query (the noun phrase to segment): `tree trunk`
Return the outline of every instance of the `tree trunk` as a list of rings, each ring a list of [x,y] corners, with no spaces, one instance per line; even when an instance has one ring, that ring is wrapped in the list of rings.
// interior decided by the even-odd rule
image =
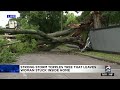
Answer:
[[[94,11],[93,14],[94,23],[94,27],[95,29],[100,28],[102,27],[101,22],[101,15],[99,11]]]

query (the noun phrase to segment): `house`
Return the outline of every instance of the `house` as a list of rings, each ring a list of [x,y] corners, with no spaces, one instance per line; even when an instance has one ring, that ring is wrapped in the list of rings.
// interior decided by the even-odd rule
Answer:
[[[8,25],[7,23],[6,28],[12,29],[16,29],[17,27],[17,21],[10,20],[9,22],[8,20]]]
[[[17,26],[17,21],[11,20],[7,22],[9,23],[6,25],[6,29],[11,29],[16,30],[18,25]],[[11,39],[15,39],[16,35],[12,35],[9,33],[5,33],[4,37],[9,41],[11,41]]]

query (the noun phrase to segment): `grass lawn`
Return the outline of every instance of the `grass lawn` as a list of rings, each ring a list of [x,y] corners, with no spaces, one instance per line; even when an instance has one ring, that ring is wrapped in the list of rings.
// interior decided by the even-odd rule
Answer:
[[[71,48],[64,44],[57,46],[56,48],[51,51],[56,51],[67,52],[65,53],[69,52],[67,53],[78,51],[78,49],[76,48]]]
[[[120,55],[118,54],[114,54],[102,52],[90,51],[86,51],[81,53],[78,49],[68,47],[65,45],[61,45],[57,47],[57,50],[63,52],[70,52],[82,55],[85,55],[97,58],[102,59],[108,61],[115,62],[116,63],[120,63]]]
[[[110,61],[116,62],[120,63],[120,55],[118,54],[114,54],[101,52],[91,51],[87,51],[82,53],[80,51],[79,53],[81,54],[90,56],[103,59]]]

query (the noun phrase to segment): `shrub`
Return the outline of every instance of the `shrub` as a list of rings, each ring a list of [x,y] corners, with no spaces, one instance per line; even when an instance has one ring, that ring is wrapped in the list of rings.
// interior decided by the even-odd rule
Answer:
[[[34,38],[33,40],[32,38],[31,43],[27,42],[20,42],[10,46],[10,48],[11,52],[16,53],[22,54],[25,53],[29,53],[35,51],[37,48],[37,42]]]
[[[15,61],[16,59],[16,54],[15,54],[11,52],[10,52],[9,48],[5,48],[1,50],[3,51],[0,52],[0,63],[10,63]]]
[[[31,35],[26,35],[28,36],[24,35],[20,35],[19,38],[20,41],[21,39],[21,42],[16,43],[12,45],[7,46],[3,46],[3,45],[8,43],[8,41],[4,39],[0,39],[0,63],[10,63],[15,61],[17,56],[17,55],[25,53],[29,53],[35,51],[37,48],[37,41],[34,39],[33,38]]]

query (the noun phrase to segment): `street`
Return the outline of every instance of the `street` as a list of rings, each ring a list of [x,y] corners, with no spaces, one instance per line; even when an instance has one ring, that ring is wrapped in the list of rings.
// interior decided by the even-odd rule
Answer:
[[[116,75],[114,76],[101,76],[101,74],[99,73],[93,73],[95,74],[90,73],[86,74],[88,73],[0,73],[0,79],[120,79],[120,65],[114,64],[116,63],[111,63],[95,59],[85,56],[80,55],[66,54],[49,53],[35,53],[33,54],[29,54],[23,55],[18,58],[17,62],[13,63],[15,64],[24,65],[111,65],[112,68],[117,70],[113,70],[112,72]]]

